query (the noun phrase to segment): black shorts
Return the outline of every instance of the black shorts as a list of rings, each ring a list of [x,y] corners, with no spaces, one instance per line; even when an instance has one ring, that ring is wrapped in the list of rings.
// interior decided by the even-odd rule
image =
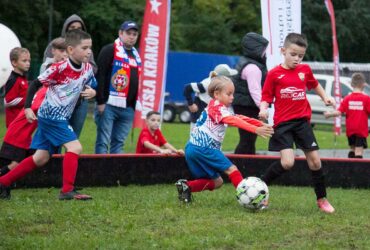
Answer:
[[[304,151],[309,151],[318,150],[319,147],[314,134],[310,123],[305,119],[294,119],[296,120],[291,120],[280,124],[274,128],[274,133],[269,142],[269,151],[280,151],[284,149],[293,149],[293,143],[295,143],[296,147]]]
[[[20,162],[27,157],[31,155],[36,151],[32,149],[25,149],[14,146],[5,142],[4,141],[1,147],[0,154],[0,156],[1,158],[12,161]]]
[[[359,147],[363,147],[365,150],[367,147],[367,139],[365,138],[354,135],[353,135],[349,137],[348,138],[348,145],[350,146]]]

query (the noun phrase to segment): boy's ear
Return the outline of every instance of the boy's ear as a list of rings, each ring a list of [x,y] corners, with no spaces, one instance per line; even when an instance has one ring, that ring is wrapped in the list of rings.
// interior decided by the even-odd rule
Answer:
[[[17,65],[17,60],[11,60],[11,65],[14,67],[18,66]]]
[[[67,46],[66,50],[68,54],[72,53],[74,48],[71,46]]]
[[[281,54],[284,55],[285,55],[286,50],[285,47],[282,47],[281,50]]]

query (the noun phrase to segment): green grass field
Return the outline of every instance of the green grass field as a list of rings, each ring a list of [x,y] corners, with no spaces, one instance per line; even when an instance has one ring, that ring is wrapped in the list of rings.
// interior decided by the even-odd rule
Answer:
[[[174,185],[133,186],[134,185],[111,188],[87,188],[82,190],[94,196],[93,201],[57,201],[58,189],[29,189],[13,190],[11,201],[0,201],[0,249],[171,249],[370,249],[370,225],[369,220],[370,208],[368,201],[370,190],[342,189],[330,188],[328,192],[332,203],[336,209],[335,214],[329,215],[319,212],[315,204],[313,190],[305,187],[270,187],[270,209],[255,213],[240,207],[235,198],[235,191],[231,184],[227,184],[219,190],[194,194],[195,201],[188,206],[179,204]]]

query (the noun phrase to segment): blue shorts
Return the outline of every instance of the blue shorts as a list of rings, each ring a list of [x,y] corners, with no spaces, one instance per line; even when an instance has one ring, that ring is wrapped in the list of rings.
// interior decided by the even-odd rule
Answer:
[[[72,141],[77,140],[77,137],[72,128],[67,121],[61,120],[63,121],[57,121],[53,120],[45,119],[38,117],[38,127],[36,132],[33,138],[30,148],[35,149],[40,149],[49,151],[50,155],[54,153],[56,148],[62,145]]]
[[[188,165],[189,169],[193,176],[193,177],[197,178],[215,179],[219,177],[221,172],[223,172],[229,168],[233,165],[232,163],[220,150],[202,147],[196,146],[188,142],[185,148],[185,158]]]

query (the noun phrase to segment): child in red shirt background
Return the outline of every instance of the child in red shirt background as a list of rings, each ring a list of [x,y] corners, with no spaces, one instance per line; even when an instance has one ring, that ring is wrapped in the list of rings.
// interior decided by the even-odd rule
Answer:
[[[184,151],[181,149],[177,149],[167,142],[159,128],[160,124],[161,117],[159,112],[153,111],[149,111],[146,116],[146,127],[142,129],[142,130],[139,136],[137,144],[136,153],[143,153],[147,154],[154,153],[169,154],[173,153],[181,155],[184,155]]]
[[[305,37],[300,34],[294,33],[289,33],[285,39],[283,47],[281,51],[284,57],[284,62],[268,72],[263,88],[259,117],[267,120],[268,116],[267,109],[270,103],[274,102],[275,107],[274,122],[274,133],[269,142],[269,151],[280,151],[280,161],[274,162],[268,169],[262,179],[267,185],[294,166],[295,158],[293,148],[294,144],[304,152],[311,173],[318,206],[321,211],[327,213],[333,213],[334,209],[326,198],[326,192],[325,179],[318,151],[319,148],[310,123],[311,115],[311,108],[306,96],[306,89],[313,89],[321,98],[326,105],[333,105],[335,100],[327,97],[324,90],[314,77],[311,68],[305,64],[301,64],[308,45]]]
[[[366,83],[365,76],[361,73],[354,73],[351,80],[351,84],[353,88],[353,92],[349,95],[344,98],[338,110],[334,111],[323,112],[326,118],[332,117],[339,116],[345,113],[346,117],[346,134],[348,138],[348,143],[350,147],[350,151],[348,155],[349,158],[363,158],[363,154],[364,148],[367,148],[367,143],[366,139],[368,136],[368,117],[370,113],[370,97],[363,93]]]
[[[28,49],[16,47],[10,51],[10,59],[13,69],[5,85],[5,99],[4,97],[5,114],[6,128],[8,128],[10,124],[17,116],[22,109],[24,105],[28,87],[28,83],[26,73],[29,70],[31,58]]]

